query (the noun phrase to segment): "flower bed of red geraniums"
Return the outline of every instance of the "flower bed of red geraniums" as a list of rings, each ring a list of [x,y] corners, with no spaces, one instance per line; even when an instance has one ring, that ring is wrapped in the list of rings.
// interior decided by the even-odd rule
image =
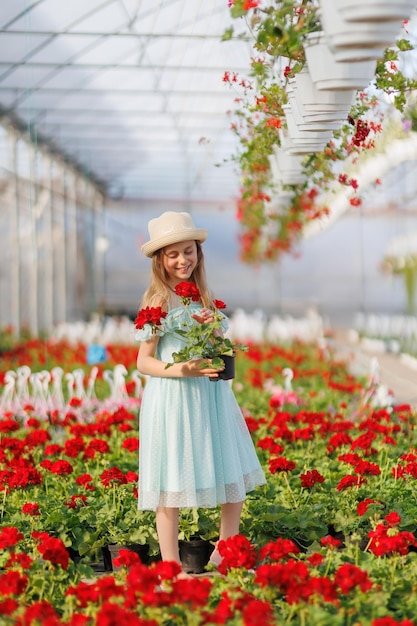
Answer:
[[[2,492],[0,543],[0,613],[4,624],[86,625],[95,624],[234,624],[238,625],[303,624],[383,626],[416,624],[417,604],[413,590],[417,586],[415,478],[417,474],[417,446],[414,413],[408,405],[392,409],[371,406],[372,390],[350,376],[343,363],[337,363],[317,346],[293,345],[289,347],[251,346],[247,354],[238,356],[235,390],[268,477],[268,485],[247,498],[242,518],[242,534],[219,545],[224,558],[219,574],[177,581],[175,565],[157,562],[145,567],[132,552],[121,553],[120,563],[125,565],[120,571],[96,578],[88,564],[91,553],[110,539],[137,530],[137,542],[155,541],[151,515],[138,514],[134,508],[137,473],[137,415],[122,407],[112,411],[97,411],[87,423],[80,423],[70,409],[61,424],[50,424],[31,414],[24,427],[10,416],[0,421],[0,488]],[[218,511],[204,511],[184,515],[181,531],[201,529],[202,536],[213,539],[218,523]],[[279,389],[284,367],[293,369],[292,391]],[[68,556],[70,546],[86,556],[77,564]]]

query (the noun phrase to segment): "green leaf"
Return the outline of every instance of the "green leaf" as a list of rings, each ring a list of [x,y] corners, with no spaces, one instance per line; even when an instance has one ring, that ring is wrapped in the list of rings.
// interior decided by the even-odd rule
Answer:
[[[234,31],[233,27],[231,27],[227,29],[226,30],[223,34],[221,41],[227,41],[232,39]]]
[[[401,39],[396,41],[396,45],[400,51],[406,51],[413,50],[413,46],[408,39]]]

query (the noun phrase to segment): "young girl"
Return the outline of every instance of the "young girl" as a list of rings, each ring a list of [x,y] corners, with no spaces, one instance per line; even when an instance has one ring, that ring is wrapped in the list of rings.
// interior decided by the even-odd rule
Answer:
[[[207,360],[199,359],[175,364],[166,369],[166,364],[172,361],[171,354],[181,348],[181,341],[172,332],[160,336],[153,334],[150,326],[146,325],[135,334],[140,343],[137,366],[141,373],[150,377],[145,385],[140,414],[139,509],[156,510],[156,525],[162,559],[180,563],[178,541],[179,509],[185,508],[221,506],[220,540],[238,534],[241,512],[246,493],[266,482],[243,416],[228,381],[210,382],[209,377],[218,376],[219,371],[203,365]],[[182,281],[193,282],[200,292],[201,302],[193,306],[195,324],[213,321],[212,297],[207,286],[201,243],[206,240],[207,230],[195,228],[190,213],[166,212],[159,217],[150,221],[148,227],[150,240],[141,247],[144,254],[152,259],[151,283],[143,298],[142,307],[161,307],[167,314],[166,320],[179,328],[186,309],[173,289]],[[211,562],[218,566],[221,559],[216,547],[211,556]],[[223,318],[223,330],[227,330],[227,317]]]

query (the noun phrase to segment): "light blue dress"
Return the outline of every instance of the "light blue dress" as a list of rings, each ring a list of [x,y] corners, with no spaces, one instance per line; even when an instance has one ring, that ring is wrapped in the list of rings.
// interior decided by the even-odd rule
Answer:
[[[159,506],[184,508],[213,507],[223,503],[243,501],[247,492],[266,482],[248,429],[229,382],[221,380],[212,383],[207,377],[179,378],[150,377],[146,382],[140,412],[139,486],[138,508],[154,510]],[[171,354],[182,347],[181,338],[169,332],[159,338],[156,357],[166,362],[172,362]],[[184,306],[170,309],[165,320],[165,328],[175,329],[179,327],[187,312]],[[149,325],[134,335],[139,342],[152,338]],[[190,312],[200,309],[200,305],[190,304]],[[223,317],[223,327],[227,329],[227,318]]]

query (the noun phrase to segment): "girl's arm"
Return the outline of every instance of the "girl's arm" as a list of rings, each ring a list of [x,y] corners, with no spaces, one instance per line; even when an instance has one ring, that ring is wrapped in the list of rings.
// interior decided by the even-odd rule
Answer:
[[[143,341],[140,345],[137,360],[137,367],[141,374],[157,377],[177,378],[188,377],[195,377],[206,376],[217,377],[220,370],[215,370],[211,368],[200,368],[201,362],[209,363],[210,359],[200,359],[184,362],[174,364],[165,370],[166,363],[154,357],[159,338],[156,336],[148,341]]]

